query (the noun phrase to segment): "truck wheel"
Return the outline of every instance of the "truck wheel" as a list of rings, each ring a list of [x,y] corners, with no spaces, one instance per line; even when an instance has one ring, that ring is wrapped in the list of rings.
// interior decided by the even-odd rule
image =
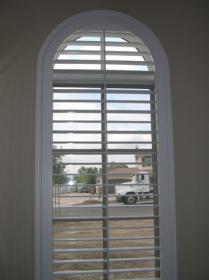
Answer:
[[[123,198],[123,203],[127,205],[131,205],[136,203],[137,199],[136,195],[134,194],[127,194],[127,196]]]

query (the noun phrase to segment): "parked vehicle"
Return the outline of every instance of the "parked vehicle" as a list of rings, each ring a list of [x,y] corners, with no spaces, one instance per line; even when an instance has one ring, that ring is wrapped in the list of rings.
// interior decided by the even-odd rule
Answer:
[[[79,183],[77,185],[77,191],[80,193],[88,193],[89,191],[89,189],[85,184]]]
[[[68,186],[69,192],[73,193],[77,192],[82,193],[88,193],[89,190],[87,186],[83,183],[79,183],[76,181],[70,181]]]
[[[128,205],[134,204],[139,200],[151,197],[153,192],[153,190],[151,186],[150,185],[150,174],[147,172],[140,172],[134,176],[133,177],[132,181],[120,184],[115,186],[116,199],[118,202],[122,202],[125,204],[130,204]]]

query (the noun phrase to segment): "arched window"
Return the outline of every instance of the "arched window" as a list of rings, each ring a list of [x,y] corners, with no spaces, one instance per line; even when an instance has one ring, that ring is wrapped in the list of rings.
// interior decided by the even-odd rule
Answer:
[[[174,192],[170,100],[167,62],[159,42],[144,26],[126,16],[117,13],[105,11],[84,13],[75,17],[58,28],[48,40],[49,45],[43,48],[46,54],[40,56],[42,68],[38,78],[38,91],[37,108],[39,112],[37,122],[41,127],[37,126],[39,145],[37,149],[37,166],[36,175],[38,187],[36,198],[41,210],[37,214],[36,236],[37,240],[37,279],[139,279],[148,278],[175,279],[175,237]]]

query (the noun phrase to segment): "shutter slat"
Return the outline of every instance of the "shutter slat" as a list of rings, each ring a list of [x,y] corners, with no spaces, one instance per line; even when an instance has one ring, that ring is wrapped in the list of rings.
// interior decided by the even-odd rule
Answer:
[[[53,221],[58,222],[56,221],[60,222],[85,221],[102,221],[106,218],[104,217],[97,217],[99,216],[92,217],[94,216],[88,217],[84,217],[78,216],[80,217],[53,217]],[[151,220],[155,218],[158,218],[151,215],[143,215],[139,216],[113,216],[109,217],[109,221],[123,221],[130,220],[128,221],[135,220]]]
[[[86,64],[97,65],[104,62],[100,59],[96,60],[82,60],[82,58],[78,59],[58,59],[54,61],[54,64],[58,64],[56,65],[63,64]],[[153,62],[151,61],[131,61],[123,60],[107,60],[107,65],[137,65],[150,66],[154,66]]]
[[[156,261],[154,260],[157,259],[159,260],[159,258],[149,257],[146,257],[142,258],[120,258],[110,259],[110,262],[114,263],[119,262],[131,262],[129,263],[136,262],[152,261]],[[74,260],[54,260],[54,263],[57,264],[63,264],[80,263],[88,263],[97,262],[101,263],[105,260],[101,259],[76,259]]]
[[[153,246],[141,246],[137,247],[111,247],[110,250],[112,252],[119,252],[136,251],[145,251],[160,250],[160,248],[158,246],[157,248]],[[74,249],[53,249],[54,253],[74,253],[91,252],[100,252],[107,249],[99,248],[85,248],[79,249],[81,248],[76,248]]]

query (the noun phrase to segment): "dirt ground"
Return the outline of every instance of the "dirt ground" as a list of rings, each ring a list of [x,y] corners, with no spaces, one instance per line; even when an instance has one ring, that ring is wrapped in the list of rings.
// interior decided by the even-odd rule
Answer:
[[[102,222],[56,222],[53,226],[54,234],[53,239],[70,239],[70,241],[54,241],[54,249],[62,248],[69,249],[96,248],[101,250],[97,252],[86,252],[54,253],[54,260],[87,260],[81,263],[77,262],[66,264],[54,264],[54,271],[64,271],[62,270],[75,271],[102,270],[103,268],[102,255],[102,249],[103,247],[102,240],[89,240],[89,238],[102,238],[103,235],[102,230]],[[153,220],[136,220],[132,221],[111,221],[109,225],[109,235],[110,241],[109,245],[110,251],[110,259],[125,258],[131,258],[154,257],[154,250],[132,250],[132,252],[127,251],[111,252],[111,248],[126,247],[130,247],[134,248],[144,246],[154,246],[154,240],[148,238],[154,236],[153,227]],[[154,261],[141,261],[135,260],[134,262],[122,261],[114,262],[110,260],[110,269],[148,268],[154,267],[155,265]],[[134,279],[142,277],[154,277],[154,272],[136,272],[132,273],[110,273],[110,280]],[[103,279],[102,273],[89,275],[85,274],[56,277],[53,279],[60,280],[79,280],[83,279],[88,280],[98,280]],[[115,238],[126,238],[131,236],[132,240],[115,240]],[[145,239],[134,239],[132,238],[145,237]],[[97,261],[87,261],[90,259],[97,259]],[[74,239],[83,239],[79,241]]]
[[[92,195],[88,193],[69,193],[66,195],[60,195],[59,197],[53,198],[54,202],[54,206],[59,206],[57,205],[63,206],[72,205],[76,205],[81,204],[86,202],[84,201],[93,202],[101,202],[101,197],[100,197],[97,195]],[[115,196],[114,195],[110,195],[108,198],[108,201],[113,201],[115,200]]]

